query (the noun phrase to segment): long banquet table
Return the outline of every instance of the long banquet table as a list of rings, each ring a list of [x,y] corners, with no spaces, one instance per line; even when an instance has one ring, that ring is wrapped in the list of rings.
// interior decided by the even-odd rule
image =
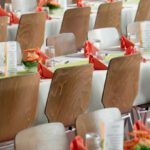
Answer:
[[[97,70],[93,71],[92,85],[92,88],[90,100],[88,111],[92,111],[103,108],[101,101],[103,90],[104,85],[107,72],[106,70]],[[138,94],[134,102],[134,105],[144,104],[148,102],[150,102],[150,91],[149,93],[150,87],[150,62],[148,61],[145,63],[141,62],[140,76],[139,85],[139,89]],[[39,105],[37,118],[35,122],[35,124],[39,124],[47,122],[47,119],[44,113],[45,108],[47,100],[48,94],[50,87],[51,83],[51,79],[44,79],[40,81],[39,99]],[[150,55],[146,55],[146,57],[150,58]]]

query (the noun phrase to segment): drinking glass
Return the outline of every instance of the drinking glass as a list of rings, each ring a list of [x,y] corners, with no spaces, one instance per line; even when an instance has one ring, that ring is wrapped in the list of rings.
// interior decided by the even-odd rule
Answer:
[[[47,17],[48,16],[50,12],[49,13],[49,8],[47,7],[42,7],[42,11],[46,13]]]
[[[149,116],[146,120],[146,126],[149,130],[150,128],[150,120]]]
[[[8,12],[12,12],[13,11],[12,6],[12,4],[10,3],[5,3],[4,9]]]
[[[55,67],[55,50],[54,46],[50,45],[52,46],[47,46],[45,50],[46,55],[47,53],[48,59],[46,61],[45,65],[48,67]]]
[[[138,39],[138,37],[136,33],[128,33],[128,38],[131,42],[135,43],[139,42]]]
[[[101,41],[98,39],[94,39],[92,42],[95,47],[99,50],[101,49]]]
[[[88,150],[101,150],[101,139],[99,134],[95,133],[87,133],[86,136],[86,146]]]

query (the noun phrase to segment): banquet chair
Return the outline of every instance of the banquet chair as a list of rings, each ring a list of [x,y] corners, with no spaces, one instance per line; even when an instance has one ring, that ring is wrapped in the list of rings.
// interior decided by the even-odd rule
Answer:
[[[150,8],[149,10],[150,6],[150,0],[140,0],[136,14],[135,19],[134,21],[137,22],[137,21],[141,21],[150,20]]]
[[[75,8],[66,10],[64,14],[63,21],[61,27],[60,33],[74,33],[75,37],[76,37],[76,41],[77,49],[81,49],[84,44],[85,40],[86,42],[87,35],[89,28],[89,23],[90,11],[90,7],[84,7],[82,8]]]
[[[13,1],[11,0],[5,0],[5,3],[11,3]]]
[[[83,138],[85,138],[86,133],[99,133],[101,136],[100,125],[101,123],[105,123],[107,124],[112,121],[115,121],[121,119],[121,114],[119,110],[120,109],[114,108],[105,108],[107,109],[102,109],[94,111],[95,112],[90,112],[82,114],[77,118],[76,125],[77,135],[79,135]]]
[[[140,67],[141,57],[140,53],[136,53],[138,54],[129,55],[115,58],[110,61],[108,68],[108,70],[104,87],[102,98],[102,102],[104,106],[104,108],[115,107],[116,107],[120,110],[122,114],[124,119],[129,119],[130,121],[131,126],[132,124],[131,114],[130,114],[133,104],[138,92],[138,87],[139,79]]]
[[[29,128],[21,131],[16,135],[15,142],[15,146],[16,150],[69,150],[69,145],[66,133],[65,134],[65,129],[63,125],[64,124],[58,123],[46,123],[48,124],[44,124]]]
[[[65,55],[77,52],[76,44],[75,35],[72,33],[64,33],[57,35],[48,37],[47,40],[47,46],[49,46],[53,45],[55,48],[55,56],[58,56]]]
[[[93,70],[92,65],[88,64],[89,65],[84,65],[72,67],[70,67],[58,69],[54,72],[54,74],[51,85],[46,106],[46,108],[45,112],[49,122],[61,122],[63,123],[65,127],[71,127],[75,125],[76,118],[81,114],[85,112],[87,108],[89,103],[90,93],[91,91],[92,73]]]
[[[4,16],[6,17],[0,17],[0,42],[4,42],[7,41],[7,27],[8,21],[8,17]]]
[[[92,42],[93,40],[93,42],[97,40],[99,40],[101,45],[100,46],[105,49],[105,48],[109,50],[108,48],[110,48],[114,46],[119,46],[120,44],[120,36],[116,28],[110,27],[112,28],[103,28],[91,30],[88,33],[88,40]]]
[[[0,119],[1,117],[0,126],[0,149],[10,148],[9,147],[9,146],[13,146],[13,140],[18,132],[32,125],[33,121],[34,121],[37,109],[38,96],[39,84],[39,79],[40,79],[38,74],[28,74],[30,75],[25,75],[14,77],[10,77],[2,79],[0,79]],[[6,142],[8,141],[12,141],[12,142]],[[10,144],[10,145],[7,144],[11,143]]]
[[[136,37],[136,40],[135,38],[136,42],[141,42],[141,37],[142,39],[141,35],[142,37],[141,32],[141,23],[143,22],[134,22],[127,25],[127,32],[128,36],[133,35],[137,36]]]
[[[20,20],[18,30],[17,29],[16,41],[18,41],[20,45],[22,52],[22,53],[27,49],[37,48],[41,48],[42,45],[44,41],[45,26],[46,16],[44,12],[39,12],[41,13],[36,13],[26,14],[22,15]]]
[[[119,2],[110,3],[106,3],[102,4],[99,6],[96,18],[94,29],[108,27],[114,27],[120,31],[121,25],[121,15],[122,5],[122,1],[117,1]]]

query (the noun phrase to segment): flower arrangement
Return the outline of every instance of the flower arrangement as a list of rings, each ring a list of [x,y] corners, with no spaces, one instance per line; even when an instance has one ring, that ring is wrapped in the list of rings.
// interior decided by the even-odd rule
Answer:
[[[133,139],[129,140],[124,142],[124,150],[150,150],[150,130],[146,128],[144,124],[141,121],[137,121],[134,126],[133,129],[133,130],[130,134],[129,132],[129,136],[133,137]]]
[[[39,7],[47,7],[50,9],[48,10],[56,9],[60,8],[60,4],[54,0],[40,0],[38,6]]]
[[[23,63],[26,67],[30,68],[37,67],[38,63],[40,62],[41,63],[45,63],[45,60],[49,57],[47,55],[43,53],[37,48],[32,48],[34,49],[28,49],[24,51]]]

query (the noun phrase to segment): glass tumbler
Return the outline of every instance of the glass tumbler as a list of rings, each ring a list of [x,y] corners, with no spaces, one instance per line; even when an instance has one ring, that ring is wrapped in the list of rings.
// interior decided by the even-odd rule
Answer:
[[[45,65],[48,67],[55,67],[55,50],[54,46],[47,46],[45,50],[45,52],[48,57],[48,59],[46,61]]]
[[[12,6],[12,4],[10,3],[5,3],[4,9],[8,12],[12,12],[13,11]]]
[[[86,146],[88,150],[101,150],[101,139],[99,134],[95,133],[87,133],[86,136]]]

